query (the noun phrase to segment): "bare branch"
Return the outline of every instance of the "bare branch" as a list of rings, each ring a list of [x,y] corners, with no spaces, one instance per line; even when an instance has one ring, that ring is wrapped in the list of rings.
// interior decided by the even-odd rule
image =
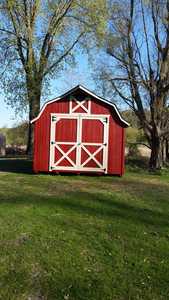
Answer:
[[[152,13],[152,17],[154,29],[154,34],[157,45],[158,50],[161,54],[163,50],[162,47],[159,36],[158,27],[158,18],[157,14],[155,15],[154,9],[155,9],[154,5],[154,1],[151,1],[152,4],[151,9]]]
[[[151,148],[148,144],[140,142],[131,142],[128,144],[135,145],[142,145],[148,148],[148,149],[152,149]]]
[[[79,41],[80,39],[84,34],[84,32],[82,32],[76,39],[70,47],[66,50],[62,56],[50,66],[49,66],[43,74],[43,76],[45,76],[49,73],[56,67],[57,67],[60,62],[72,51],[75,46]]]
[[[0,28],[0,31],[6,33],[10,35],[12,35],[16,36],[16,33],[8,30],[4,28]]]
[[[132,33],[134,40],[136,48],[136,49],[138,56],[139,62],[138,64],[136,60],[135,59],[135,64],[139,72],[139,74],[143,81],[145,86],[147,85],[147,81],[148,79],[147,77],[145,68],[143,64],[141,55],[140,48],[138,45],[136,37],[134,31]],[[144,75],[145,76],[143,77],[142,73],[143,72]],[[144,77],[145,77],[145,80],[144,78]],[[141,70],[142,68],[142,71]]]
[[[141,0],[141,9],[142,13],[143,25],[145,37],[146,44],[147,54],[148,61],[149,67],[150,77],[152,73],[152,69],[150,55],[149,42],[148,40],[147,29],[146,25],[145,16],[143,5],[143,0]]]
[[[135,110],[134,103],[132,99],[125,96],[124,95],[117,87],[114,82],[114,81],[110,79],[111,80],[109,80],[112,85],[113,88],[120,98],[122,98],[127,105],[133,110]]]

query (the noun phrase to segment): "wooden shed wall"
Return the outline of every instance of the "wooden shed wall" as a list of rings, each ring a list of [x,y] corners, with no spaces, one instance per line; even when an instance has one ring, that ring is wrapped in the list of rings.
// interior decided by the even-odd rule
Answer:
[[[40,117],[35,123],[34,136],[34,171],[36,172],[40,171],[44,172],[48,172],[49,168],[49,164],[50,130],[50,113],[69,113],[69,98],[66,98],[49,104],[44,111]],[[108,174],[122,175],[124,171],[124,129],[120,121],[117,117],[116,114],[110,106],[99,101],[91,97],[91,114],[110,114],[109,140],[108,157]]]

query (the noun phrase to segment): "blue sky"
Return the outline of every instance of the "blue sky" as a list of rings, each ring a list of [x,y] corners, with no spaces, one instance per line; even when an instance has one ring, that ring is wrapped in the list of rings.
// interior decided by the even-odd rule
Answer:
[[[59,78],[54,81],[52,81],[51,88],[51,92],[49,96],[46,100],[49,100],[53,98],[58,96],[66,91],[79,84],[83,85],[92,90],[95,90],[95,85],[91,75],[92,71],[89,65],[87,57],[85,54],[79,54],[77,57],[77,62],[76,66],[65,71]],[[0,95],[0,128],[5,126],[7,127],[11,127],[15,125],[23,120],[27,119],[27,114],[23,114],[23,117],[17,116],[12,108],[5,103],[5,95]],[[41,105],[43,104],[42,102]]]

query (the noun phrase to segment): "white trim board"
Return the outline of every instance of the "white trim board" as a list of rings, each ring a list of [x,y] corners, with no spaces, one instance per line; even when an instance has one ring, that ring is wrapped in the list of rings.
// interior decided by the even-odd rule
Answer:
[[[98,96],[86,88],[80,85],[79,85],[75,87],[59,97],[56,98],[49,101],[44,104],[37,117],[32,120],[31,119],[31,124],[38,120],[47,106],[48,105],[52,103],[62,99],[63,98],[79,89],[85,92],[89,95],[92,96],[97,99],[113,107],[117,115],[122,123],[126,126],[130,126],[130,124],[126,121],[123,119],[118,110],[115,104],[111,102],[106,100],[103,98]]]
[[[107,173],[108,163],[108,143],[109,121],[109,115],[91,115],[83,114],[79,115],[71,114],[73,115],[67,114],[57,114],[51,113],[50,146],[49,169],[49,171],[59,170],[63,170],[70,171],[68,170],[81,171],[94,171],[98,172],[99,171]],[[59,142],[55,140],[55,136],[56,126],[57,122],[66,119],[73,119],[77,120],[77,127],[76,140],[71,142]],[[82,142],[82,129],[83,123],[82,125],[83,120],[98,120],[102,123],[104,131],[103,134],[103,141],[99,143],[100,142]],[[70,166],[58,166],[61,162],[61,161],[66,158],[70,164]],[[68,156],[74,149],[76,151],[76,155],[75,162]],[[59,161],[55,161],[55,148],[63,155],[57,160]],[[86,167],[86,164],[91,160],[96,163],[97,167]],[[100,151],[103,151],[102,163],[95,157]],[[88,153],[88,158],[83,162],[81,161],[82,157],[82,151]],[[64,151],[59,147],[62,145],[67,145],[71,146],[68,151]],[[98,148],[92,153],[86,146],[97,146]]]

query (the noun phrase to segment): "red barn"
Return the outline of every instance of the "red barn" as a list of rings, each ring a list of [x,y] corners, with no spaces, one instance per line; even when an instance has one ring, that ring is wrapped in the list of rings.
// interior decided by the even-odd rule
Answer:
[[[45,103],[37,117],[31,121],[34,123],[34,162],[33,164],[34,172],[73,172],[77,173],[92,172],[108,174],[121,176],[124,172],[124,143],[125,128],[129,125],[121,116],[116,106],[112,103],[96,95],[87,89],[81,86],[77,86],[65,94],[55,99]]]

